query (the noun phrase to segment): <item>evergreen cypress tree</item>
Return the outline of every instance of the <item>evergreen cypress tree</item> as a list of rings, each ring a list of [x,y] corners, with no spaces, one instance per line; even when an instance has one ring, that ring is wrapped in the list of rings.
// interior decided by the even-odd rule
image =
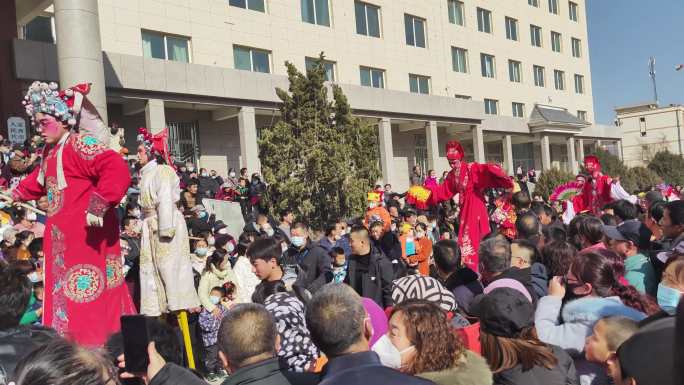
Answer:
[[[289,90],[275,89],[283,104],[280,109],[281,119],[274,126],[262,129],[261,138],[259,142],[262,173],[269,186],[267,196],[272,209],[276,211],[292,207],[297,217],[306,221],[315,228],[321,229],[331,220],[362,215],[365,207],[365,195],[379,178],[377,136],[375,129],[353,116],[345,95],[338,86],[332,85],[333,101],[329,101],[325,78],[324,57],[322,53],[316,65],[304,75],[291,63],[286,62],[289,81]]]

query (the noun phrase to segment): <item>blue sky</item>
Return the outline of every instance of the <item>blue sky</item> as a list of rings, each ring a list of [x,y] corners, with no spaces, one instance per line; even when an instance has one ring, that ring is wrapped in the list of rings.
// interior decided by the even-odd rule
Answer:
[[[684,104],[684,69],[678,72],[674,70],[675,64],[684,63],[684,0],[586,0],[587,10],[595,119],[597,123],[612,124],[614,117],[614,107],[654,100],[651,81],[648,75],[648,56],[656,56],[656,77],[660,105]]]

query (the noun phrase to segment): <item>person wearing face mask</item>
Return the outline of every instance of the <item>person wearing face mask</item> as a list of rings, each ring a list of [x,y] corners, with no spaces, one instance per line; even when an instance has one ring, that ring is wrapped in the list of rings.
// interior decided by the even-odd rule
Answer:
[[[410,256],[407,256],[409,267],[414,268],[423,276],[429,276],[429,259],[432,254],[432,241],[427,236],[427,225],[421,222],[416,225],[414,233],[415,235],[416,253]]]
[[[209,215],[204,206],[202,205],[196,205],[192,210],[193,217],[187,220],[187,226],[189,230],[191,236],[197,236],[202,233],[207,232],[211,232],[216,220],[215,219],[215,215]]]
[[[445,312],[437,305],[425,300],[407,300],[393,307],[390,317],[388,333],[380,338],[372,348],[379,356],[384,365],[400,370],[404,373],[418,376],[432,381],[439,385],[492,385],[492,375],[487,363],[482,357],[465,348],[454,332]]]
[[[262,196],[266,191],[267,187],[265,183],[263,182],[259,173],[253,173],[251,179],[249,187],[249,199],[251,207],[256,210],[257,213],[261,212],[265,212],[262,200]]]
[[[383,227],[384,232],[391,231],[391,223],[392,221],[389,213],[386,208],[380,205],[381,201],[381,195],[377,192],[369,192],[367,195],[368,208],[365,215],[364,224],[365,227],[368,228],[372,222],[379,221],[383,223]]]
[[[540,340],[546,343],[559,346],[574,356],[580,380],[585,381],[600,375],[603,368],[587,365],[583,355],[585,338],[592,333],[594,325],[599,319],[610,316],[623,316],[636,321],[641,321],[648,315],[658,311],[657,305],[648,297],[640,294],[633,286],[625,286],[619,281],[624,269],[619,257],[607,249],[597,252],[580,253],[575,257],[566,276],[552,278],[549,284],[548,295],[538,300],[534,324]]]
[[[206,268],[210,249],[208,243],[205,239],[199,239],[194,242],[193,252],[191,255],[191,259],[194,272],[195,276],[199,276],[203,273]]]
[[[231,267],[226,253],[220,250],[216,250],[208,259],[204,270],[201,276],[198,289],[198,293],[202,306],[213,315],[218,318],[221,316],[221,309],[217,305],[212,302],[211,295],[212,288],[219,286],[222,287],[225,283],[230,282],[236,284],[236,289],[234,294],[237,299],[240,289],[237,285],[237,279]]]
[[[17,210],[18,223],[15,224],[14,227],[17,231],[30,231],[38,238],[43,238],[44,233],[45,229],[45,225],[37,221],[37,216],[35,212],[27,209],[22,208]]]
[[[202,198],[214,198],[220,186],[215,178],[212,178],[207,169],[201,167],[200,174],[198,180],[198,195]]]
[[[209,296],[209,301],[215,306],[213,311],[209,311],[206,307],[199,313],[199,323],[202,334],[202,341],[205,348],[205,366],[209,373],[205,379],[215,381],[220,375],[218,374],[221,369],[218,359],[218,348],[217,344],[218,338],[218,333],[221,322],[229,310],[229,306],[223,301],[226,297],[226,289],[220,286],[212,287]]]
[[[668,264],[662,276],[662,279],[658,286],[657,293],[657,303],[661,310],[645,319],[640,322],[640,327],[652,322],[664,318],[676,316],[676,309],[680,299],[684,291],[684,260],[678,259]]]
[[[291,230],[291,245],[285,253],[284,258],[289,263],[296,263],[304,274],[299,274],[297,284],[313,293],[326,283],[331,276],[332,263],[330,257],[324,248],[312,242],[309,236],[309,230],[306,224],[300,222],[294,224]]]

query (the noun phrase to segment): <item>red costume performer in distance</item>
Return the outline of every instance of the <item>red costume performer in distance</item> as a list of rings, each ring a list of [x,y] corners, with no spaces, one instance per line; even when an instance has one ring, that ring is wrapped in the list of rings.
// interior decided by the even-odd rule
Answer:
[[[429,189],[432,193],[430,199],[432,206],[451,199],[459,193],[458,203],[460,207],[458,240],[461,250],[462,261],[474,271],[478,271],[478,250],[480,240],[490,232],[489,219],[485,201],[485,190],[489,188],[502,188],[509,189],[513,187],[512,179],[497,165],[489,164],[470,163],[463,161],[464,150],[458,141],[449,141],[446,146],[446,156],[449,162],[451,169],[443,183]]]
[[[36,200],[47,194],[48,202],[44,249],[45,260],[44,275],[45,296],[44,301],[43,324],[54,329],[60,334],[87,346],[102,346],[109,336],[120,329],[120,315],[136,313],[124,281],[117,215],[113,209],[121,200],[130,184],[130,177],[126,163],[119,154],[104,145],[101,138],[107,138],[107,129],[94,108],[85,97],[89,90],[89,85],[85,84],[57,92],[57,85],[34,82],[25,99],[26,110],[46,141],[42,154],[41,164],[12,191],[12,198],[18,201]]]

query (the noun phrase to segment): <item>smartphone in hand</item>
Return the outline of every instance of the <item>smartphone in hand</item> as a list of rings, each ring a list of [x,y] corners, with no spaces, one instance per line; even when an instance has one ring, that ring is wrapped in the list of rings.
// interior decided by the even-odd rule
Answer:
[[[121,325],[121,329],[124,346],[125,370],[130,373],[146,373],[149,364],[148,347],[150,342],[146,316],[141,315],[129,315],[120,317]]]

